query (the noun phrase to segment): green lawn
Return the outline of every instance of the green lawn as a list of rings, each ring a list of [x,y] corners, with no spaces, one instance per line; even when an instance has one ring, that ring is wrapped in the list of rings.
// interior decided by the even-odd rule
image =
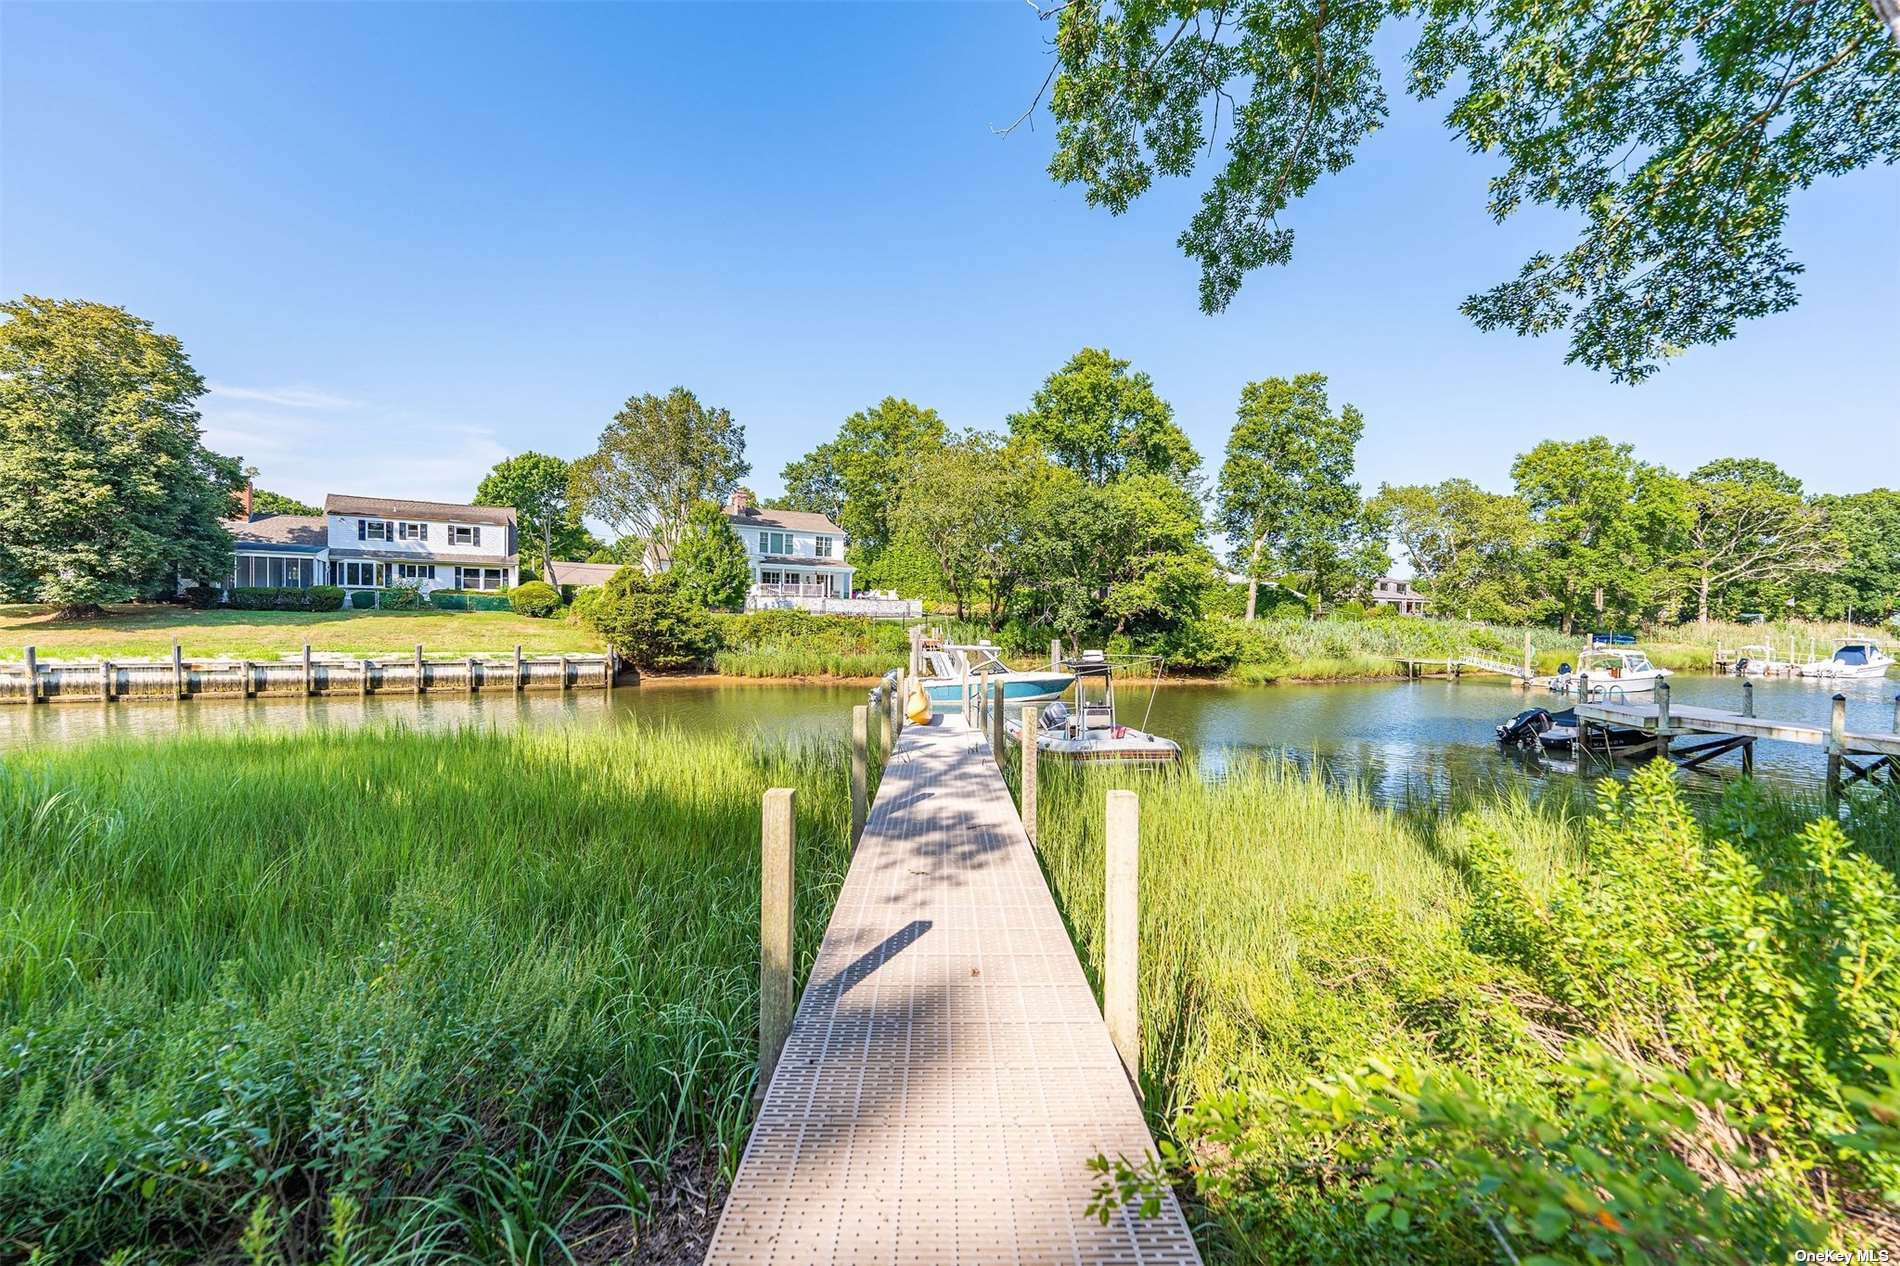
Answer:
[[[41,659],[167,657],[176,638],[187,657],[271,659],[299,652],[307,641],[315,650],[359,654],[407,654],[419,643],[431,654],[505,652],[520,644],[526,653],[598,652],[602,643],[581,624],[561,618],[531,619],[508,612],[375,611],[301,612],[201,611],[165,606],[112,607],[104,617],[86,620],[56,620],[48,607],[8,605],[0,607],[0,660],[20,660],[26,645],[35,646]]]

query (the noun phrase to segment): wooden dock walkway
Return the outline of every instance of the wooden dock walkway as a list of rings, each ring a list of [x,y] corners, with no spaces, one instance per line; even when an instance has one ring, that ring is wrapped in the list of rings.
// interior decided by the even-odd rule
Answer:
[[[981,1263],[1182,1266],[1201,1260],[1172,1197],[1154,1219],[1119,1210],[1106,1225],[1086,1212],[1097,1179],[1086,1163],[1096,1155],[1134,1159],[1154,1152],[1140,1109],[1005,785],[980,735],[957,717],[902,729],[705,1260],[712,1266]]]

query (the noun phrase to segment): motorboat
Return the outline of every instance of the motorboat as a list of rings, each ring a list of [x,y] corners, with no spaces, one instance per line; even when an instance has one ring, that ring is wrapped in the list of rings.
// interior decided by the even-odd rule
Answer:
[[[1804,677],[1847,678],[1883,678],[1895,662],[1894,658],[1869,641],[1848,641],[1840,644],[1829,658],[1798,666],[1795,671]]]
[[[1732,660],[1724,660],[1725,671],[1731,675],[1747,677],[1760,677],[1785,675],[1795,670],[1795,666],[1787,661],[1776,659],[1773,644],[1748,644],[1734,650]]]
[[[1643,651],[1628,647],[1596,645],[1582,650],[1575,668],[1565,663],[1548,683],[1550,691],[1562,695],[1571,695],[1594,702],[1617,701],[1629,695],[1652,692],[1658,684],[1672,674],[1669,670],[1654,666]]]
[[[1073,677],[1074,703],[1058,700],[1045,707],[1038,717],[1034,740],[1041,755],[1077,762],[1111,762],[1164,765],[1180,759],[1182,749],[1176,741],[1121,723],[1117,715],[1112,667],[1103,651],[1090,649],[1077,659],[1065,662]],[[1024,742],[1020,721],[1007,716],[1004,723],[1012,741]]]
[[[1000,649],[986,641],[970,645],[925,642],[920,650],[921,684],[935,713],[962,709],[965,692],[986,675],[991,683],[1002,683],[1006,706],[1059,700],[1074,680],[1073,672],[1049,670],[1013,670],[1000,658]]]
[[[1576,752],[1581,741],[1581,731],[1574,707],[1554,712],[1541,707],[1533,707],[1524,710],[1494,729],[1500,745],[1532,751],[1566,754]],[[1628,727],[1601,727],[1593,733],[1601,735],[1604,748],[1615,749],[1650,741],[1651,737],[1639,729]]]

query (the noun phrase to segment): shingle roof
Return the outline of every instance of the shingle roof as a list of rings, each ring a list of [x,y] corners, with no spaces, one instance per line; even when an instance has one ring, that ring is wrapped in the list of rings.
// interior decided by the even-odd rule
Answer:
[[[324,517],[282,514],[256,515],[248,520],[240,518],[221,520],[222,525],[233,534],[239,546],[272,547],[297,550],[321,549],[327,542],[327,522]]]
[[[783,530],[807,531],[841,536],[842,530],[825,515],[813,512],[767,509],[751,507],[742,514],[727,513],[726,518],[736,529],[755,528],[777,528]]]
[[[510,525],[516,522],[516,511],[510,507],[473,506],[463,504],[331,494],[325,497],[325,509],[328,514],[365,515],[453,522]]]

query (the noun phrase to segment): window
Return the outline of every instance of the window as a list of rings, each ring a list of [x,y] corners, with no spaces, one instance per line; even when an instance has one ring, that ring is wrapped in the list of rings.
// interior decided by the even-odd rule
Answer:
[[[503,586],[503,569],[495,568],[465,567],[456,567],[456,587],[466,590],[500,590]]]
[[[397,577],[404,582],[432,582],[435,578],[435,568],[433,564],[402,563],[395,565]]]
[[[384,580],[384,569],[382,564],[364,561],[343,561],[332,565],[336,581],[346,587],[380,587]]]
[[[479,526],[469,525],[449,525],[449,540],[451,544],[480,546],[481,542],[481,531]]]
[[[762,569],[759,573],[759,583],[767,585],[776,585],[782,582],[782,573],[776,570]]]
[[[833,543],[833,537],[820,535],[815,538],[815,550],[816,556],[826,558],[833,557],[832,549]]]
[[[359,521],[358,539],[388,541],[394,539],[393,524],[388,521],[363,519]]]
[[[415,540],[426,541],[428,537],[428,524],[420,522],[400,522],[398,526],[398,540]]]
[[[792,540],[789,533],[775,531],[761,531],[758,535],[760,553],[764,555],[786,555],[792,552]]]

